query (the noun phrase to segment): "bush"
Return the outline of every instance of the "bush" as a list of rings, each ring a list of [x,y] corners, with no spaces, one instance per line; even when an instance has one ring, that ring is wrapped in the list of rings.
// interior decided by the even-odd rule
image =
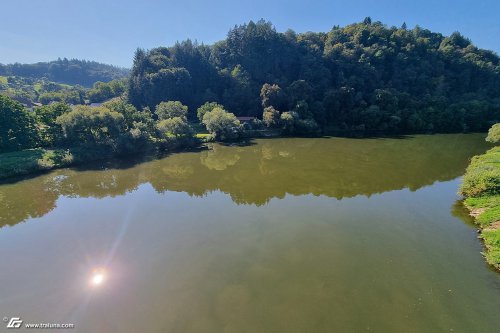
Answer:
[[[188,107],[184,105],[178,101],[169,101],[167,102],[162,102],[156,106],[156,112],[158,119],[162,120],[177,117],[181,117],[187,119]]]
[[[228,140],[235,139],[240,137],[242,133],[242,127],[239,121],[233,113],[228,113],[223,108],[218,107],[209,112],[206,113],[203,118],[203,123],[206,127],[209,132],[213,135],[216,140]]]
[[[465,173],[459,193],[465,197],[477,197],[485,195],[496,195],[500,194],[500,147],[496,147],[484,153],[486,154],[473,157],[473,158]]]
[[[288,112],[283,112],[280,117],[280,122],[283,129],[284,133],[289,134],[293,134],[295,133],[297,121],[299,120],[299,116],[296,112],[292,111]]]
[[[500,123],[497,123],[490,128],[488,132],[488,137],[487,135],[486,141],[493,143],[499,143],[500,141]]]
[[[277,127],[279,124],[280,116],[280,112],[270,105],[269,107],[264,108],[263,115],[263,120],[264,124],[268,127]]]
[[[119,137],[124,134],[126,129],[125,120],[122,114],[108,109],[104,107],[98,107],[78,106],[72,111],[59,116],[56,121],[62,128],[64,136],[68,143],[75,145],[108,146],[115,150],[117,146]]]
[[[187,138],[193,136],[193,130],[184,117],[177,117],[171,118],[159,121],[156,126],[159,133],[160,138],[166,137],[171,138]]]
[[[36,146],[37,142],[37,131],[34,117],[18,102],[6,96],[0,95],[0,152],[3,152],[19,150]]]
[[[63,140],[63,133],[62,129],[60,125],[56,123],[56,119],[63,114],[71,112],[71,109],[69,105],[65,103],[54,103],[54,104],[38,107],[35,110],[35,115],[37,119],[39,132],[40,144],[42,146],[53,146],[59,143]]]
[[[200,121],[200,123],[203,119],[203,116],[208,112],[209,112],[213,111],[213,109],[218,107],[223,109],[223,106],[215,102],[207,102],[201,106],[197,109],[197,117]]]

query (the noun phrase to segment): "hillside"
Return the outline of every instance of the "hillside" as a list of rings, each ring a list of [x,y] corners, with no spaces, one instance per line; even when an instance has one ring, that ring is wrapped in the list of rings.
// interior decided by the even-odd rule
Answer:
[[[200,45],[189,40],[167,47],[160,47],[149,50],[137,49],[129,83],[129,101],[139,108],[147,106],[152,109],[161,101],[178,100],[189,106],[191,119],[195,117],[195,109],[206,101],[214,101],[222,104],[230,111],[239,116],[263,116],[263,107],[267,108],[267,117],[277,123],[286,119],[308,120],[310,124],[338,132],[368,134],[397,134],[402,133],[483,131],[500,119],[500,59],[495,53],[477,48],[466,38],[457,32],[448,37],[422,28],[388,27],[367,17],[363,22],[342,27],[335,26],[328,32],[296,33],[290,30],[283,33],[277,32],[270,22],[260,21],[237,26],[229,31],[227,38],[212,45]]]
[[[34,79],[45,79],[49,81],[74,85],[80,85],[86,87],[91,87],[94,83],[99,81],[104,82],[108,82],[115,79],[119,79],[128,76],[130,70],[92,61],[73,59],[69,60],[65,58],[47,62],[40,62],[32,64],[19,64],[19,63],[4,65],[0,64],[0,76],[13,76]]]

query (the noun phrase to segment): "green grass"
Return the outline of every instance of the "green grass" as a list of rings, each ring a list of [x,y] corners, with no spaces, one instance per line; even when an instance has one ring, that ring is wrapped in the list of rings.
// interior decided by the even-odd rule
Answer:
[[[73,164],[74,159],[73,155],[68,150],[58,149],[40,149],[32,149],[21,151],[0,154],[0,179],[29,174],[66,166]]]
[[[484,209],[485,211],[479,215],[476,219],[476,221],[480,226],[485,227],[489,226],[492,223],[500,220],[500,195],[494,195],[490,196],[486,195],[481,197],[471,197],[467,198],[464,202],[467,207],[471,210]]]
[[[7,77],[3,76],[0,76],[0,84],[7,84],[8,80],[7,82]]]
[[[485,153],[485,154],[473,157],[473,158],[464,175],[463,182],[460,189],[460,194],[466,197],[478,197],[488,195],[496,195],[500,194],[500,147],[494,147]]]
[[[466,206],[473,209],[476,208],[486,208],[498,206],[500,205],[500,195],[494,195],[494,196],[472,197],[467,198],[465,201]]]
[[[476,215],[475,222],[482,228],[481,233],[481,237],[484,241],[486,249],[484,255],[488,263],[500,270],[500,231],[499,224],[495,222],[500,221],[500,147],[495,147],[482,155],[476,156],[472,159],[471,163],[467,169],[459,193],[465,197],[464,204],[474,213],[481,213]]]
[[[494,266],[500,270],[500,229],[495,230],[484,230],[481,236],[483,239],[487,250],[484,255],[488,263]]]
[[[500,221],[500,206],[495,206],[497,207],[486,208],[486,210],[477,217],[477,221],[481,226],[486,227],[497,221]]]

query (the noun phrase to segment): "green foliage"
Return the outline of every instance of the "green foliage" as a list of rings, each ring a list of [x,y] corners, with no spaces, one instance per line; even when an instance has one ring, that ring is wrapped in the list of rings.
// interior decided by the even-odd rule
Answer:
[[[485,255],[485,257],[488,263],[494,266],[498,269],[500,269],[500,229],[496,229],[494,230],[484,230],[481,235],[487,248]]]
[[[26,150],[1,154],[0,159],[0,178],[5,178],[33,173],[51,169],[57,167],[63,167],[71,164],[74,159],[73,155],[67,150],[60,149],[56,150],[36,149]]]
[[[15,76],[38,79],[47,78],[52,81],[73,84],[77,84],[88,87],[98,81],[107,82],[116,79],[122,78],[127,76],[129,72],[127,69],[119,68],[114,66],[98,63],[98,62],[64,58],[48,62],[42,62],[31,64],[15,64],[0,66],[0,75],[11,76]]]
[[[71,111],[71,109],[68,104],[62,103],[55,103],[53,104],[39,107],[35,108],[34,113],[38,122],[39,138],[40,139],[39,144],[41,146],[54,146],[62,140],[63,134],[62,129],[60,125],[56,123],[56,119],[60,116]]]
[[[482,226],[487,226],[493,223],[493,222],[500,221],[500,205],[488,208],[482,213],[477,217],[477,222]]]
[[[500,143],[500,123],[497,123],[490,128],[488,132],[488,137],[487,135],[486,141],[493,143]]]
[[[286,99],[280,87],[276,84],[271,85],[266,82],[262,87],[260,93],[263,108],[270,107],[274,107],[279,109],[286,105]]]
[[[8,97],[0,95],[0,152],[14,151],[31,147],[37,139],[37,131],[34,118],[20,103],[15,101]]]
[[[242,128],[241,124],[233,113],[230,113],[219,107],[217,107],[211,111],[206,113],[203,118],[203,123],[206,127],[209,132],[213,135],[215,139],[224,141],[238,138],[241,136]]]
[[[0,94],[8,96],[30,107],[34,103],[48,104],[51,102],[64,102],[72,104],[80,104],[84,102],[85,92],[86,89],[78,85],[73,86],[52,82],[45,78],[37,78],[14,76],[10,76],[6,78],[6,85],[0,85]]]
[[[107,83],[102,82],[98,82],[94,83],[93,88],[87,92],[87,97],[91,103],[102,102],[110,99],[116,97],[121,96],[125,92],[127,83],[126,79],[120,79],[118,80],[114,80]]]
[[[118,144],[118,140],[125,127],[125,119],[123,115],[117,112],[108,109],[104,107],[99,107],[77,106],[73,111],[63,114],[56,119],[56,123],[61,126],[66,140],[70,145],[108,146],[112,149],[116,149]]]
[[[497,206],[500,206],[500,195],[497,195],[493,196],[471,197],[469,197],[464,201],[467,207],[468,207],[472,209],[479,208],[489,208]]]
[[[296,131],[296,127],[298,120],[299,122],[299,117],[298,113],[291,111],[293,112],[283,112],[280,117],[280,122],[282,127],[285,134],[294,134]]]
[[[270,105],[269,107],[264,108],[263,114],[262,118],[265,125],[265,126],[273,128],[273,127],[277,127],[279,125],[280,117],[280,112]]]
[[[187,121],[184,117],[174,117],[165,119],[158,122],[156,126],[160,134],[159,137],[165,137],[170,138],[172,137],[177,138],[188,138],[192,137],[194,133],[191,127]]]
[[[168,101],[159,103],[156,107],[156,114],[160,120],[162,120],[176,117],[180,117],[187,120],[188,107],[184,105],[178,101]]]
[[[200,121],[201,122],[202,121],[204,116],[207,112],[211,112],[214,108],[224,108],[223,106],[215,102],[207,102],[205,103],[197,109],[197,117]]]
[[[152,114],[147,108],[140,111],[136,109],[133,105],[127,103],[123,100],[119,98],[115,98],[103,104],[102,106],[112,111],[120,113],[124,118],[125,127],[123,132],[121,133],[119,143],[117,150],[120,153],[124,153],[138,151],[146,148],[153,142],[156,135],[155,123],[153,119]]]
[[[478,197],[486,195],[496,195],[500,194],[500,147],[496,147],[485,153],[485,154],[473,157],[471,162],[467,169],[459,192],[465,197]]]
[[[84,104],[84,92],[77,89],[66,89],[61,91],[53,92],[45,92],[39,95],[38,100],[41,103],[46,105],[52,102],[62,102],[70,104]]]
[[[435,132],[483,131],[500,119],[500,60],[493,52],[479,49],[457,32],[448,37],[419,28],[414,29],[389,27],[367,19],[363,22],[341,28],[337,27],[326,33],[311,33],[297,34],[291,31],[278,33],[270,22],[260,21],[237,26],[229,31],[227,38],[211,46],[199,45],[188,40],[171,46],[136,52],[129,82],[129,101],[137,107],[154,107],[162,100],[179,100],[193,110],[208,101],[217,101],[239,116],[262,116],[263,108],[272,107],[281,112],[294,111],[305,121],[304,128],[311,128],[314,124],[343,133],[360,135]]]
[[[466,171],[460,190],[460,194],[466,197],[464,204],[476,215],[476,222],[482,227],[481,236],[483,238],[486,248],[484,255],[488,263],[500,270],[500,147],[498,146],[488,150],[485,154],[473,157],[471,162]],[[497,143],[500,129],[496,123],[489,131],[487,141]]]

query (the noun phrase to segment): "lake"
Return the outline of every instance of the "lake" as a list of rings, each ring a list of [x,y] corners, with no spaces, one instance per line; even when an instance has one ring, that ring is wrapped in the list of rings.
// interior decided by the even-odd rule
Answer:
[[[380,139],[309,138],[261,139],[238,145],[210,144],[209,149],[173,154],[157,160],[117,162],[55,171],[28,179],[0,185],[0,317],[19,317],[26,323],[75,323],[75,332],[493,332],[500,328],[500,275],[489,268],[481,255],[482,247],[472,222],[456,195],[460,179],[471,157],[488,149],[483,134],[456,134]]]

